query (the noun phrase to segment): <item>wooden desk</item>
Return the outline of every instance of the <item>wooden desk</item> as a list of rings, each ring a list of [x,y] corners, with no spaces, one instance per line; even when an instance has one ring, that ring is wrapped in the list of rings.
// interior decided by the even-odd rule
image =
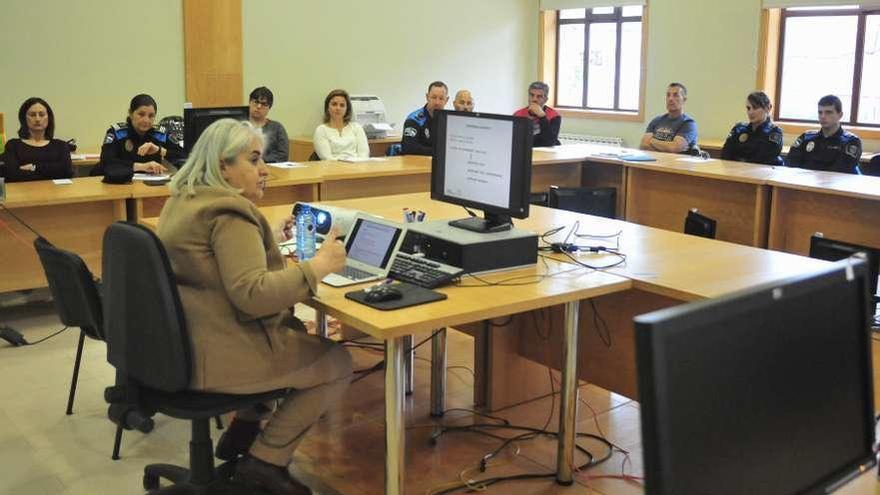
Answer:
[[[815,172],[799,169],[784,169],[778,171],[769,182],[773,187],[772,204],[769,231],[769,248],[806,255],[809,251],[810,237],[814,232],[821,232],[828,238],[880,248],[880,177],[859,176],[829,172]]]
[[[576,375],[579,301],[626,290],[633,285],[630,280],[608,273],[572,269],[572,265],[551,259],[531,267],[485,276],[486,281],[496,282],[512,277],[540,277],[547,273],[556,273],[560,275],[544,278],[540,283],[523,286],[453,286],[440,289],[449,298],[431,304],[389,312],[376,310],[343,297],[352,287],[334,288],[322,285],[317,296],[307,304],[385,342],[386,494],[403,494],[405,463],[405,430],[403,409],[404,389],[404,340],[411,335],[426,335],[437,329],[474,322],[561,304],[566,307],[565,326],[561,358],[565,365],[562,372],[562,402],[559,426],[559,458],[556,477],[563,482],[571,482],[576,419],[577,385]],[[355,207],[363,202],[371,202],[374,208],[393,208],[398,212],[408,199],[426,202],[424,194],[336,202],[347,207]],[[271,222],[290,213],[285,207],[263,209]],[[436,333],[432,343],[437,348],[443,348],[443,365],[439,368],[445,371],[445,333]],[[154,227],[158,224],[152,219],[145,223]]]
[[[99,161],[100,157],[100,153],[88,152],[84,153],[72,153],[72,163],[74,171],[74,177],[88,177],[91,171]],[[78,158],[74,158],[75,155]]]
[[[299,162],[308,161],[314,150],[313,137],[309,136],[299,136],[289,140],[290,156],[290,160]],[[391,145],[400,143],[401,139],[401,135],[391,135],[385,138],[371,139],[368,140],[370,151],[370,156],[375,157],[380,157],[385,156],[387,150]]]
[[[109,224],[126,218],[125,199],[131,196],[131,185],[104,185],[99,177],[73,179],[73,185],[56,185],[51,181],[39,181],[7,184],[6,207],[57,246],[74,252],[82,257],[95,275],[100,277],[102,240],[104,231]],[[3,226],[3,233],[0,237],[0,252],[4,253],[0,267],[0,292],[43,287],[47,285],[43,270],[32,244],[35,235],[21,225],[7,212],[0,210],[0,222]]]
[[[274,167],[269,167],[270,173],[266,191],[263,198],[258,204],[262,206],[284,205],[289,209],[296,201],[316,201],[319,197],[319,192],[322,174],[320,166],[311,164],[306,167],[291,169],[281,169]],[[167,185],[155,186],[148,186],[142,181],[135,181],[132,185],[132,196],[129,202],[128,218],[133,222],[143,218],[157,217],[170,193]]]

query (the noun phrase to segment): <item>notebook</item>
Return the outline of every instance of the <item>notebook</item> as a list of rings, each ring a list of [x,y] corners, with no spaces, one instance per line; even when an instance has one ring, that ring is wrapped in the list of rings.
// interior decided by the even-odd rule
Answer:
[[[390,268],[390,262],[403,239],[404,227],[400,224],[362,213],[358,213],[346,237],[346,265],[342,271],[327,275],[322,281],[327,284],[336,287],[346,286],[381,279],[386,277]]]

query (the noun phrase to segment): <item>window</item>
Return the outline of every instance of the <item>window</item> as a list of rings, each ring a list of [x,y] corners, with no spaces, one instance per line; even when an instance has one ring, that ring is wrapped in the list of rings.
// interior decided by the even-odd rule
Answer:
[[[843,101],[844,119],[850,125],[880,127],[880,10],[861,9],[857,6],[815,8],[789,8],[782,11],[780,24],[779,47],[779,67],[776,86],[778,98],[775,117],[782,121],[817,121],[816,103],[825,94],[836,94]]]
[[[640,107],[642,67],[643,6],[627,6],[623,7],[603,7],[559,10],[556,17],[556,69],[555,78],[557,91],[556,106],[562,108],[630,112],[638,112]]]

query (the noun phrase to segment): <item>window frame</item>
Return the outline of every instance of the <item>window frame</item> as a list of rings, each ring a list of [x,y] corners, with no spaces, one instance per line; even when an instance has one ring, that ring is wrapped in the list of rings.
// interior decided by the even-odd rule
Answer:
[[[805,120],[784,118],[780,116],[782,93],[782,83],[784,64],[786,21],[791,18],[816,17],[858,16],[853,73],[852,101],[849,109],[845,109],[848,119],[840,123],[854,128],[870,130],[880,132],[880,123],[863,123],[858,121],[863,67],[867,16],[872,15],[880,15],[880,8],[874,7],[858,7],[850,9],[819,9],[803,11],[792,11],[788,9],[779,9],[778,20],[778,35],[776,59],[774,91],[776,103],[773,114],[775,120],[780,123],[799,125],[809,124],[816,125],[818,120]]]
[[[546,81],[553,81],[549,102],[563,116],[625,121],[643,121],[644,112],[647,60],[648,6],[643,4],[641,16],[622,16],[622,6],[616,6],[613,14],[593,14],[591,9],[585,12],[585,17],[576,19],[560,19],[560,10],[541,11],[539,39],[540,48],[539,59],[539,77]],[[620,93],[620,67],[622,22],[641,22],[641,46],[638,109],[617,109],[586,107],[587,97],[586,89],[588,72],[588,60],[584,60],[584,91],[582,95],[583,106],[558,106],[555,89],[558,88],[558,67],[559,53],[558,46],[560,25],[569,24],[583,24],[585,28],[584,34],[585,58],[589,53],[589,32],[588,27],[590,22],[614,22],[617,27],[615,80],[614,97],[615,107],[619,107]]]

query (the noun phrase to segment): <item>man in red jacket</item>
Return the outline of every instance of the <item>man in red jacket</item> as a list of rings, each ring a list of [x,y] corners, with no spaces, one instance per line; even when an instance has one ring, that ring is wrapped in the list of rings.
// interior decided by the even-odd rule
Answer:
[[[556,110],[546,105],[550,88],[545,82],[537,81],[529,85],[529,106],[516,111],[513,116],[527,117],[531,119],[534,139],[533,146],[553,146],[561,144],[558,139],[561,123],[561,116]]]

